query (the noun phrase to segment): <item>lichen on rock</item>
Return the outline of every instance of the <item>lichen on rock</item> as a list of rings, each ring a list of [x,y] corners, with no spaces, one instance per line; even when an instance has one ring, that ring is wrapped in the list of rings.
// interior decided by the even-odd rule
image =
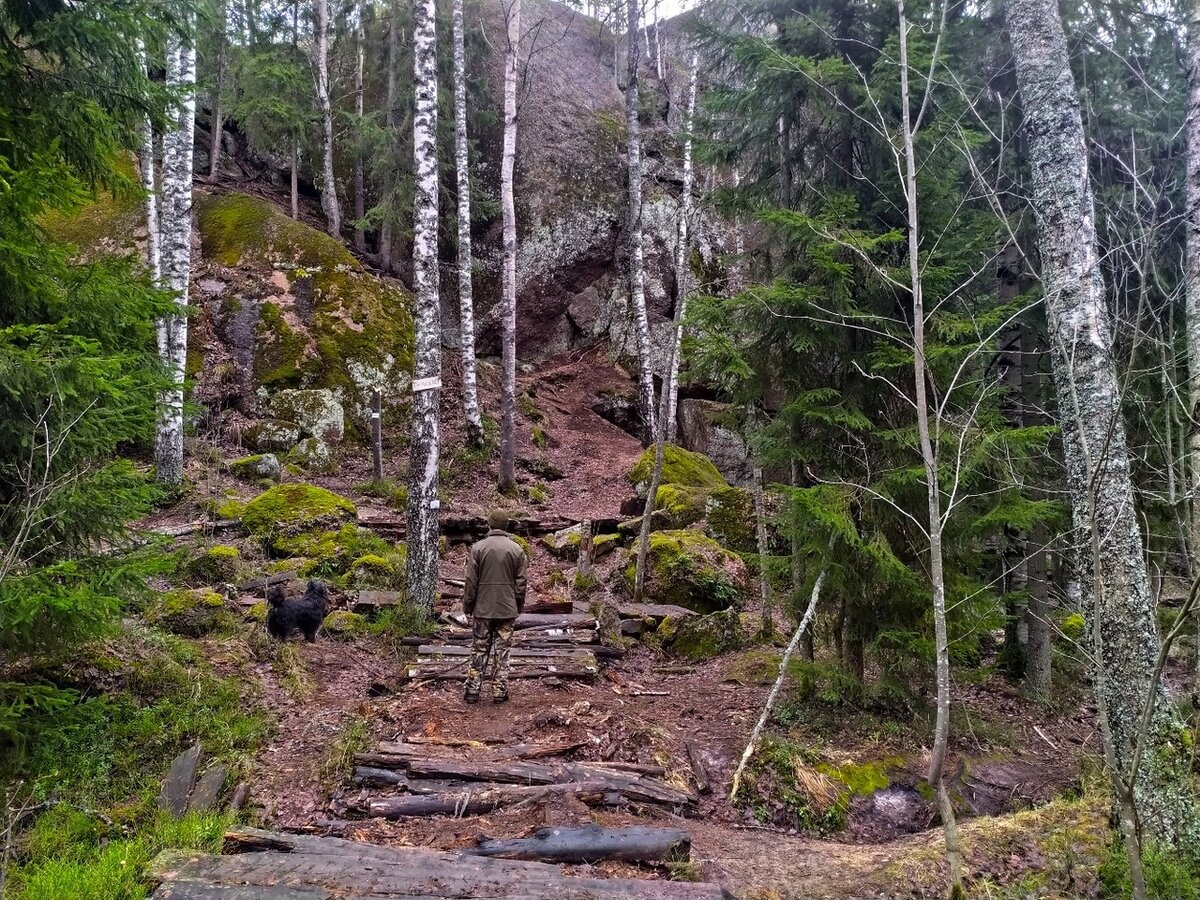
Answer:
[[[707,524],[708,534],[726,548],[739,553],[753,553],[757,550],[756,516],[753,495],[746,489],[731,487],[716,490],[709,494],[705,503],[704,514]]]
[[[271,453],[253,455],[235,460],[229,463],[230,472],[237,478],[245,480],[263,480],[278,481],[281,475],[281,468],[278,458]]]
[[[243,436],[247,443],[261,452],[282,452],[291,449],[302,437],[301,427],[295,423],[274,419],[266,419],[257,422],[245,431]]]
[[[271,399],[271,410],[276,419],[295,424],[300,428],[300,434],[317,438],[327,444],[335,444],[342,441],[345,431],[344,408],[330,389],[285,389],[274,394]]]
[[[326,443],[317,437],[310,437],[302,440],[286,454],[285,459],[288,464],[298,467],[302,471],[312,474],[327,474],[333,470],[334,464],[332,451]]]

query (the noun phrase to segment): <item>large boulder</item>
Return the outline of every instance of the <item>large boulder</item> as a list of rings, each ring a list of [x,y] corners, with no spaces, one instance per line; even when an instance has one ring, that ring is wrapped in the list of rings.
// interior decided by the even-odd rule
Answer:
[[[726,487],[727,483],[711,460],[699,453],[692,452],[673,444],[664,444],[661,485],[673,485],[710,491]],[[656,457],[655,448],[645,450],[627,476],[639,497],[646,497],[653,472]]]
[[[704,614],[741,606],[748,594],[750,582],[748,571],[742,559],[699,532],[688,530],[652,532],[648,550],[645,589],[645,596],[650,603],[682,606]],[[636,561],[632,558],[624,573],[627,588],[633,589]]]
[[[399,283],[368,273],[340,241],[291,218],[269,201],[238,193],[200,194],[194,200],[203,259],[198,264],[203,312],[192,335],[192,352],[207,357],[193,364],[197,375],[197,397],[213,406],[254,405],[257,389],[319,388],[331,391],[361,429],[367,428],[372,392],[379,389],[388,405],[407,401],[412,367],[413,331],[410,297]],[[217,383],[219,373],[236,373],[234,380]]]
[[[289,537],[320,530],[333,528],[356,518],[356,507],[350,500],[320,487],[299,483],[287,483],[272,487],[248,503],[242,514],[242,523],[251,535],[271,545]]]
[[[744,487],[751,484],[753,473],[749,450],[742,434],[722,422],[729,414],[729,405],[713,401],[694,399],[684,399],[679,402],[678,429],[681,445],[688,450],[706,456],[729,483]]]
[[[711,492],[706,499],[704,511],[708,534],[724,547],[739,553],[752,553],[757,551],[756,513],[753,494],[742,488],[728,487]]]
[[[293,447],[302,437],[301,427],[293,422],[269,419],[256,422],[245,431],[243,436],[248,444],[261,452],[284,452]]]
[[[343,405],[337,399],[333,391],[328,389],[288,389],[277,392],[271,399],[271,411],[276,419],[297,424],[303,436],[314,437],[328,444],[340,443],[344,436],[345,422]]]

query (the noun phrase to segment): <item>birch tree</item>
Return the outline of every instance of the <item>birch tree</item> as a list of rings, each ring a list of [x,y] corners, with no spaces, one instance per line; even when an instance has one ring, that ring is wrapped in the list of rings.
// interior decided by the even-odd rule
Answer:
[[[462,360],[463,407],[468,443],[476,448],[482,446],[484,437],[477,390],[472,277],[471,213],[468,136],[467,131],[467,96],[465,52],[465,29],[463,0],[453,0],[453,41],[455,128],[455,153],[457,184],[457,214],[458,238],[457,257],[460,317],[460,348]]]
[[[328,0],[315,0],[314,10],[315,14],[315,80],[317,97],[322,119],[323,137],[321,204],[326,221],[326,227],[329,234],[339,238],[341,227],[341,212],[337,195],[334,168],[334,139],[332,106],[330,95],[329,62],[329,33],[330,25]]]
[[[628,274],[630,307],[635,323],[638,363],[639,405],[642,421],[642,442],[648,447],[655,437],[655,397],[652,366],[652,345],[644,288],[642,209],[642,178],[639,87],[638,87],[640,19],[639,0],[627,0],[627,38],[626,109],[628,184]]]
[[[153,124],[149,115],[144,115],[140,122],[141,145],[139,157],[139,174],[142,187],[145,193],[144,201],[147,231],[147,264],[154,282],[158,283],[162,276],[162,268],[160,250],[159,195],[156,173],[155,148],[155,138]],[[137,42],[137,53],[143,74],[148,76],[148,68],[144,43],[140,37]]]
[[[1185,269],[1185,329],[1189,391],[1187,401],[1192,423],[1187,448],[1191,482],[1190,529],[1189,539],[1192,576],[1200,575],[1200,427],[1196,427],[1200,419],[1200,2],[1193,0],[1188,7],[1187,41],[1188,83],[1186,180]],[[1197,641],[1197,651],[1195,685],[1200,693],[1200,641]]]
[[[361,142],[361,137],[364,119],[365,16],[366,10],[365,0],[359,0],[355,13],[355,64],[354,87],[356,124],[358,129],[358,139],[355,150],[354,173],[354,212],[356,223],[354,234],[354,246],[360,253],[366,250],[366,236],[362,224],[365,213],[365,164]]]
[[[500,469],[498,487],[501,492],[513,491],[516,483],[515,473],[516,325],[516,270],[517,236],[513,184],[517,131],[517,101],[520,34],[521,0],[512,0],[507,9],[504,96],[504,124],[501,169],[501,195],[503,238],[502,283],[502,370],[501,409],[502,417]]]
[[[413,9],[414,84],[415,88],[414,138],[415,197],[414,204],[413,257],[415,341],[409,467],[409,488],[407,518],[407,577],[409,601],[431,612],[436,598],[438,581],[439,431],[441,352],[438,258],[438,193],[436,0],[414,0]]]
[[[178,312],[159,320],[157,328],[158,350],[174,385],[163,395],[156,432],[155,461],[158,482],[177,486],[183,480],[183,408],[187,337],[187,313],[191,256],[192,176],[195,104],[195,51],[192,16],[188,15],[181,24],[183,34],[170,34],[166,48],[166,84],[177,99],[169,117],[169,129],[163,136],[162,205],[160,212],[160,250],[166,285],[174,297]]]
[[[1095,687],[1107,753],[1120,802],[1120,781],[1129,780],[1137,821],[1151,839],[1195,851],[1200,840],[1200,825],[1191,788],[1184,727],[1152,670],[1161,650],[1136,514],[1127,444],[1112,350],[1112,331],[1097,250],[1095,212],[1079,104],[1057,3],[1052,0],[1009,0],[1007,22],[1023,109],[1052,363],[1081,572],[1092,577],[1082,585],[1094,650]]]

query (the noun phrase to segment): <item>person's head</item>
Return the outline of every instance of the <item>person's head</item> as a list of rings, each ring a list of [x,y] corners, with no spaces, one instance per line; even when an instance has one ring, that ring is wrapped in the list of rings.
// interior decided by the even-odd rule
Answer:
[[[508,511],[497,508],[489,511],[487,518],[489,529],[507,531],[510,525],[510,515]]]

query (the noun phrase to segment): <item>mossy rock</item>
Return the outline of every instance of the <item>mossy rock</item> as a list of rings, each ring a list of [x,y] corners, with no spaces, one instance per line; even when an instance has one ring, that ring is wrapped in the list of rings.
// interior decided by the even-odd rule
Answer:
[[[711,491],[728,487],[727,482],[709,458],[701,454],[686,450],[673,444],[665,444],[663,448],[664,453],[661,483]],[[655,460],[655,447],[645,450],[627,477],[641,498],[646,496],[653,471]]]
[[[651,533],[648,552],[645,591],[648,602],[679,605],[701,613],[710,613],[741,605],[749,589],[747,568],[741,559],[698,531],[676,530]],[[632,592],[635,574],[635,560],[631,560],[624,573],[627,588]]]
[[[707,489],[671,483],[660,485],[656,493],[655,512],[655,525],[659,517],[660,510],[670,528],[685,528],[704,517],[709,493]]]
[[[237,193],[196,195],[197,227],[204,257],[221,265],[268,272],[280,295],[266,298],[260,306],[255,368],[256,382],[269,388],[330,388],[340,397],[361,427],[366,428],[372,390],[380,388],[387,403],[396,404],[406,397],[411,380],[414,335],[410,295],[394,282],[385,281],[366,271],[340,240],[292,219],[271,202]]]
[[[582,540],[581,527],[576,525],[542,537],[540,541],[555,557],[572,562],[578,559]],[[625,538],[619,534],[593,535],[593,560],[599,559],[609,554],[619,547]]]
[[[218,545],[210,548],[188,562],[186,569],[190,581],[208,584],[227,583],[235,580],[244,568],[240,550],[236,547],[227,545]]]
[[[268,604],[264,601],[258,601],[246,609],[245,614],[248,619],[261,624],[265,624],[268,612]]]
[[[367,620],[363,615],[345,610],[336,610],[326,615],[322,627],[329,636],[338,639],[349,639],[362,634],[367,630]]]
[[[295,535],[280,535],[271,542],[271,549],[280,555],[308,559],[313,564],[308,568],[331,575],[340,575],[348,572],[356,561],[364,557],[374,556],[388,559],[394,552],[392,546],[369,530],[361,528],[354,524],[346,524],[336,531],[328,530],[316,530]]]
[[[351,587],[358,589],[392,589],[402,587],[404,582],[406,556],[404,552],[397,551],[383,555],[379,553],[367,553],[360,556],[353,561],[347,571],[346,580]]]
[[[531,556],[531,546],[529,541],[524,537],[510,533],[508,537],[520,546],[527,558]]]
[[[704,616],[683,618],[671,626],[672,636],[669,641],[662,635],[672,654],[691,661],[702,661],[739,648],[741,644],[741,629],[739,616],[736,610],[730,609]]]
[[[286,455],[285,459],[287,463],[311,474],[328,474],[334,470],[334,461],[332,451],[326,443],[317,437],[310,437],[302,440]]]
[[[301,483],[289,483],[272,487],[248,503],[243,511],[242,520],[244,526],[251,535],[269,544],[283,537],[293,536],[316,530],[326,529],[356,517],[356,507],[350,500],[323,488]]]
[[[729,487],[716,490],[709,494],[705,503],[704,514],[709,535],[724,547],[738,553],[753,553],[757,551],[756,515],[753,494],[741,488]]]
[[[314,437],[328,444],[338,443],[343,439],[345,430],[344,408],[330,389],[290,389],[277,392],[271,399],[271,411],[278,419],[296,423],[304,435]]]
[[[782,654],[769,648],[760,647],[751,649],[731,660],[726,670],[725,679],[742,685],[771,685],[777,680],[782,659]]]
[[[243,435],[247,443],[261,452],[285,452],[299,442],[302,436],[301,428],[298,424],[277,419],[259,420],[247,429]]]
[[[230,472],[237,478],[249,481],[259,481],[263,480],[278,481],[281,475],[281,468],[277,457],[271,453],[248,456],[232,461],[228,464]]]
[[[130,154],[122,154],[115,161],[116,167],[130,183],[114,193],[98,187],[90,199],[77,208],[68,212],[50,211],[39,217],[39,223],[58,240],[76,245],[85,257],[93,258],[103,254],[127,256],[140,253],[139,242],[144,243],[147,235],[144,205],[135,186],[140,183],[136,159]]]
[[[152,605],[146,615],[147,622],[175,634],[191,637],[201,637],[226,626],[231,618],[220,593],[206,589],[172,591],[161,595]]]

